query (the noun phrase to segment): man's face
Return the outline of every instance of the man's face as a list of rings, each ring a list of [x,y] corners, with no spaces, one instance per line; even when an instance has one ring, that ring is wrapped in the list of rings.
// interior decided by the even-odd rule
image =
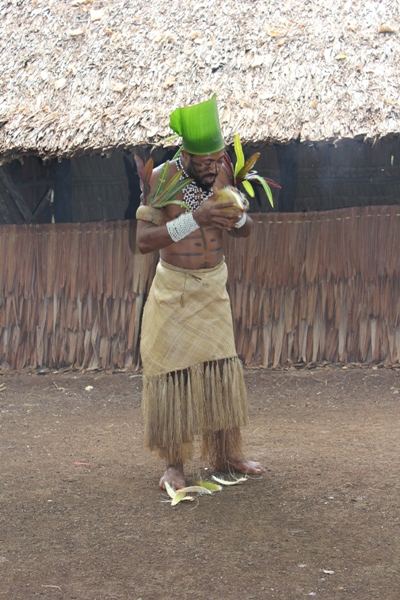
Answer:
[[[190,154],[184,151],[187,162],[186,170],[188,175],[194,179],[196,183],[206,190],[211,189],[214,184],[222,165],[225,152],[223,148],[221,151],[207,155],[196,155]]]

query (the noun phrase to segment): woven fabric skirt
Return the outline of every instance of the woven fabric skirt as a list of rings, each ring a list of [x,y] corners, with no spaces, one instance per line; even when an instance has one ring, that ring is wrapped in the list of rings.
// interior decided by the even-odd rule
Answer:
[[[226,291],[227,269],[225,261],[210,269],[192,270],[182,269],[160,261],[144,310],[141,338],[141,352],[144,376],[143,389],[143,408],[145,420],[145,444],[172,464],[183,462],[192,456],[194,439],[198,435],[202,436],[202,453],[213,460],[216,446],[221,446],[221,439],[226,437],[223,432],[228,432],[224,452],[237,459],[241,455],[240,428],[247,423],[247,402],[242,365],[236,353],[229,296]]]

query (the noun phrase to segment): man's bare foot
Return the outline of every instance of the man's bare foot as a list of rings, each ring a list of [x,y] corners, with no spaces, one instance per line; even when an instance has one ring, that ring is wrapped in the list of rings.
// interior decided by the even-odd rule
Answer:
[[[245,474],[253,474],[257,475],[263,473],[265,470],[259,462],[252,461],[244,459],[231,459],[227,460],[226,471],[236,471]]]
[[[165,489],[165,482],[168,482],[171,487],[175,490],[185,488],[186,484],[182,463],[177,465],[168,465],[166,470],[159,482],[159,486],[163,489]]]

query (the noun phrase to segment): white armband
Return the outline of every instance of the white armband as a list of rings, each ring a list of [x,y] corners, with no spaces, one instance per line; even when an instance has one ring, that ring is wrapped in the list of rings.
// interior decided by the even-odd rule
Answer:
[[[247,220],[247,214],[248,213],[244,212],[242,217],[241,218],[236,224],[236,228],[240,228],[245,225],[245,224]]]
[[[194,218],[192,212],[188,213],[184,213],[175,219],[166,223],[169,235],[174,242],[178,242],[200,227],[196,222]]]

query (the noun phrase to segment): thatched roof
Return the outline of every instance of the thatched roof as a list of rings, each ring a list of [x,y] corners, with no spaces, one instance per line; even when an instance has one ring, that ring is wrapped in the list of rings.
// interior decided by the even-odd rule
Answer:
[[[168,127],[168,116],[175,107],[208,99],[213,92],[217,92],[223,129],[228,142],[239,131],[243,141],[283,142],[300,137],[304,141],[336,140],[343,138],[373,138],[400,132],[399,85],[399,4],[397,0],[330,0],[322,1],[272,0],[268,2],[249,0],[216,2],[212,0],[145,0],[0,0],[2,27],[0,47],[0,156],[7,157],[33,152],[43,156],[70,155],[86,151],[147,144],[160,145],[171,132]]]

